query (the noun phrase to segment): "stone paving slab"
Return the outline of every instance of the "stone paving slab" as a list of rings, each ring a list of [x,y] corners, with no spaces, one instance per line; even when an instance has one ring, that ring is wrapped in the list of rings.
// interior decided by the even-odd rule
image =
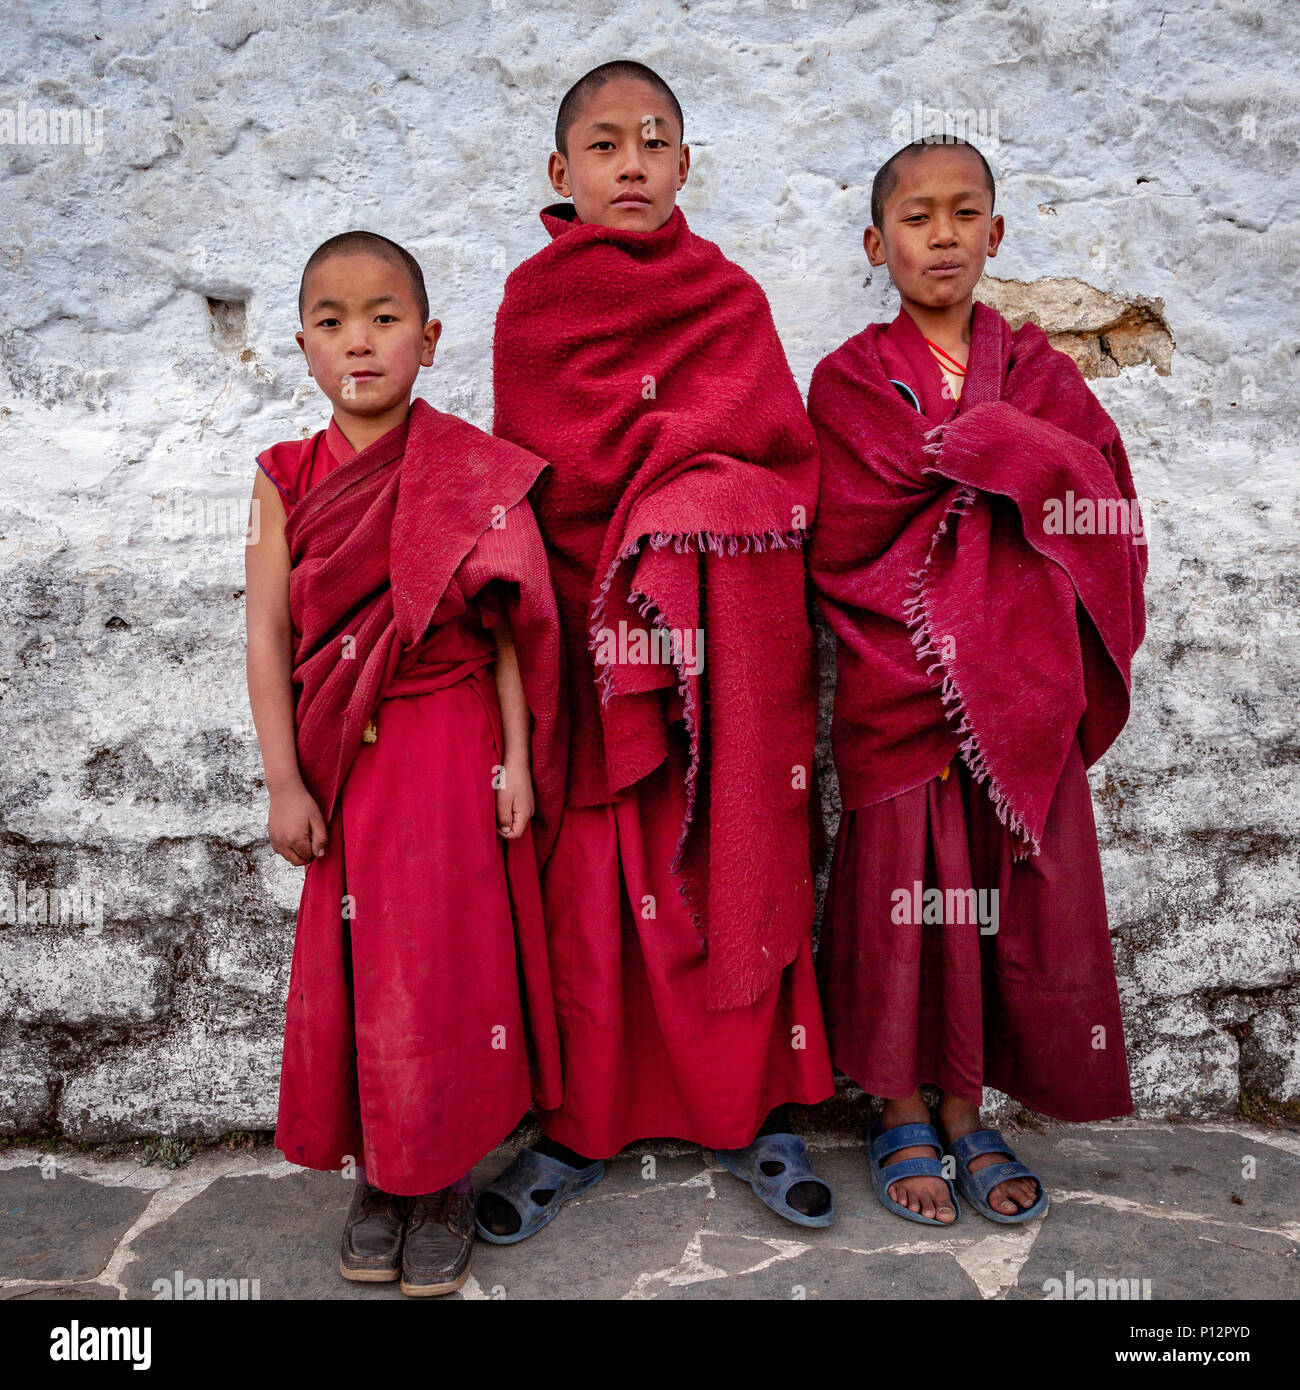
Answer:
[[[106,1188],[92,1180],[61,1174],[49,1179],[42,1175],[51,1169],[34,1164],[5,1171],[0,1182],[0,1278],[19,1278],[38,1284],[54,1280],[93,1279],[103,1270],[116,1246],[149,1202],[148,1194],[120,1187]]]
[[[1281,1237],[1269,1253],[1234,1241],[1234,1228],[1197,1222],[1153,1218],[1132,1212],[1109,1211],[1104,1242],[1097,1239],[1098,1208],[1084,1201],[1060,1202],[1043,1225],[1016,1284],[1031,1297],[1045,1298],[1044,1284],[1051,1278],[1065,1284],[1070,1271],[1076,1283],[1082,1278],[1127,1280],[1131,1291],[1150,1281],[1150,1299],[1220,1299],[1247,1296],[1253,1299],[1300,1299],[1300,1246]]]
[[[476,1245],[472,1267],[479,1284],[487,1295],[517,1298],[620,1299],[627,1295],[641,1273],[674,1266],[708,1216],[709,1201],[707,1187],[678,1185],[662,1180],[619,1195],[609,1194],[570,1203],[550,1225],[527,1242],[514,1246]],[[630,1165],[619,1162],[610,1176],[618,1180]]]
[[[16,1284],[0,1292],[0,1301],[18,1302],[23,1301],[119,1301],[119,1295],[116,1291],[101,1284],[72,1284],[66,1285]]]
[[[743,1270],[722,1280],[701,1281],[655,1294],[663,1299],[717,1299],[816,1300],[836,1298],[979,1300],[978,1291],[955,1263],[941,1252],[905,1256],[889,1254],[872,1256],[869,1267],[859,1253],[832,1246],[824,1248],[808,1247],[801,1253],[764,1268]],[[705,1239],[705,1255],[712,1255],[712,1243]]]
[[[1099,1281],[1124,1280],[1137,1298],[1300,1299],[1300,1134],[1245,1126],[1129,1123],[1055,1127],[1009,1134],[1018,1154],[1044,1177],[1053,1204],[1046,1218],[1024,1226],[1000,1227],[969,1210],[949,1229],[906,1222],[883,1210],[870,1190],[863,1146],[839,1134],[809,1136],[815,1166],[835,1191],[836,1222],[821,1230],[795,1227],[766,1208],[706,1150],[650,1142],[610,1160],[603,1183],[567,1205],[548,1228],[520,1246],[475,1245],[471,1279],[454,1299],[715,1299],[1046,1300],[1058,1281],[1081,1297]],[[238,1154],[208,1149],[173,1172],[74,1152],[55,1157],[56,1177],[44,1178],[34,1150],[0,1152],[0,1300],[91,1298],[153,1299],[160,1280],[174,1296],[315,1300],[405,1300],[396,1285],[351,1284],[338,1274],[338,1241],[352,1189],[340,1176],[294,1168],[270,1147]],[[477,1186],[497,1175],[514,1151],[505,1145],[475,1169]]]
[[[353,1188],[338,1175],[290,1168],[290,1176],[275,1178],[263,1175],[218,1177],[168,1219],[143,1232],[133,1243],[134,1259],[122,1273],[129,1297],[153,1298],[155,1281],[163,1278],[177,1287],[176,1271],[185,1279],[209,1279],[236,1280],[258,1281],[257,1292],[262,1299],[327,1299],[339,1295],[338,1246]],[[391,1292],[378,1285],[348,1284],[349,1296],[367,1298]]]
[[[1274,1226],[1300,1217],[1300,1143],[1294,1153],[1251,1140],[1252,1131],[1209,1132],[1198,1128],[1194,1142],[1178,1141],[1179,1126],[1141,1131],[1124,1128],[1101,1129],[1081,1126],[1015,1136],[1017,1152],[1027,1162],[1041,1161],[1049,1171],[1046,1179],[1052,1188],[1118,1195],[1150,1205],[1213,1214],[1223,1219]]]

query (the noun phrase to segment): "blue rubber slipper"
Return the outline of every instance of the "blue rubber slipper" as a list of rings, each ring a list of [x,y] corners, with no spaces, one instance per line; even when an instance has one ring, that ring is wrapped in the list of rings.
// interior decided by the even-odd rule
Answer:
[[[761,1200],[785,1219],[801,1226],[819,1228],[831,1225],[834,1217],[833,1196],[829,1185],[815,1175],[809,1164],[804,1139],[789,1133],[761,1135],[745,1148],[715,1151],[719,1163],[728,1172],[748,1183]],[[787,1194],[795,1184],[808,1181],[815,1182],[826,1189],[828,1205],[825,1211],[814,1216],[802,1213],[788,1203]],[[771,1175],[764,1172],[761,1165],[767,1161],[783,1164],[781,1171]]]
[[[963,1197],[985,1218],[1001,1224],[1018,1224],[1040,1217],[1048,1208],[1048,1197],[1042,1181],[1024,1164],[1015,1159],[1013,1150],[998,1130],[978,1130],[951,1142],[947,1151],[956,1159],[956,1180]],[[1005,1214],[994,1211],[987,1200],[991,1190],[1000,1183],[1015,1178],[1028,1178],[1038,1186],[1038,1197],[1032,1206],[1013,1214]],[[992,1164],[972,1173],[968,1166],[972,1159],[981,1155],[999,1152],[1012,1155],[1012,1161]]]
[[[880,1116],[875,1115],[868,1128],[867,1137],[872,1184],[878,1199],[886,1209],[911,1221],[934,1226],[951,1227],[960,1219],[961,1209],[952,1181],[946,1177],[940,1155],[944,1150],[933,1125],[918,1123],[901,1124],[885,1131]],[[937,1177],[946,1183],[955,1214],[954,1222],[944,1222],[913,1211],[890,1196],[887,1188],[902,1177]],[[885,1164],[888,1155],[912,1146],[929,1146],[934,1148],[936,1156],[913,1157]]]
[[[505,1171],[478,1194],[492,1193],[506,1201],[521,1217],[521,1228],[510,1235],[495,1234],[478,1221],[476,1200],[476,1228],[479,1238],[490,1243],[505,1245],[517,1243],[535,1234],[552,1221],[565,1202],[596,1185],[605,1175],[604,1162],[598,1161],[583,1169],[577,1169],[527,1147],[521,1151]],[[554,1194],[546,1204],[536,1202],[531,1194],[540,1190],[551,1190]]]

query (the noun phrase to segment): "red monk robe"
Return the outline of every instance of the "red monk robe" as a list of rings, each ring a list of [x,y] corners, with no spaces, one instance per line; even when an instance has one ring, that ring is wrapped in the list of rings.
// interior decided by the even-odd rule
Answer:
[[[1131,476],[1118,433],[1072,363],[1032,324],[1013,334],[1000,315],[977,303],[966,375],[958,402],[918,328],[904,310],[888,328],[874,324],[824,360],[815,373],[808,404],[822,447],[823,479],[811,565],[820,603],[837,635],[838,673],[833,741],[843,800],[818,965],[835,1063],[871,1094],[902,1099],[925,1081],[977,1106],[987,1084],[1054,1118],[1083,1121],[1127,1113],[1132,1104],[1091,799],[1085,769],[1114,740],[1128,712],[1129,662],[1142,637],[1146,549],[1129,535],[1061,535],[1045,525],[1046,503],[1067,493],[1134,506]],[[925,925],[924,889],[983,890],[986,920],[997,890],[997,921]]]
[[[833,1089],[812,961],[808,794],[815,730],[815,679],[801,544],[816,498],[817,446],[760,288],[713,245],[691,233],[679,208],[657,231],[635,232],[576,222],[568,205],[541,213],[553,242],[511,274],[497,321],[494,367],[496,433],[544,456],[551,465],[532,495],[551,559],[570,673],[572,746],[565,818],[543,884],[565,1070],[565,1105],[538,1114],[547,1136],[591,1158],[605,1158],[639,1137],[674,1136],[719,1149],[748,1146],[771,1107],[784,1102],[816,1103]],[[657,629],[701,639],[702,671],[683,647],[671,662],[639,663],[631,642]]]
[[[536,860],[552,843],[563,793],[565,728],[559,672],[559,633],[545,557],[526,494],[544,463],[416,399],[407,422],[356,454],[335,423],[306,440],[276,445],[257,460],[281,491],[287,514],[300,768],[329,825],[326,855],[308,865],[299,910],[288,997],[276,1145],[296,1165],[337,1171],[351,1154],[373,1184],[396,1195],[428,1193],[453,1184],[509,1133],[533,1103],[556,1105],[562,1090]],[[493,771],[504,755],[491,634],[503,608],[509,617],[534,727],[532,756],[537,813],[525,836],[506,843],[497,833]]]

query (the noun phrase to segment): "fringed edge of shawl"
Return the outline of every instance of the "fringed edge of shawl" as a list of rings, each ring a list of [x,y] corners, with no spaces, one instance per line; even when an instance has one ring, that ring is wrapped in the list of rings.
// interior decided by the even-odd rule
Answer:
[[[619,566],[640,552],[643,538],[656,551],[672,544],[677,553],[695,552],[732,555],[763,552],[770,549],[803,549],[805,535],[803,530],[769,531],[737,534],[721,532],[655,532],[636,539],[615,556],[601,584],[589,624],[589,650],[595,651],[603,625],[609,591]],[[682,697],[689,748],[689,761],[685,777],[686,807],[670,869],[706,955],[708,937],[701,927],[699,911],[691,901],[680,869],[693,818],[699,762],[699,744],[696,703],[678,647],[670,638],[669,649],[673,652],[678,694]],[[656,608],[652,598],[640,591],[629,589],[629,601],[660,630],[671,628],[662,613]],[[613,672],[607,665],[596,674],[602,706],[612,697]]]
[[[1014,838],[1013,859],[1022,859],[1040,853],[1040,841],[1029,830],[996,777],[992,774],[979,738],[968,718],[963,697],[955,678],[947,671],[943,657],[935,647],[926,603],[929,593],[929,570],[936,545],[949,528],[950,521],[968,513],[979,495],[975,489],[964,486],[957,494],[933,535],[922,565],[912,576],[903,610],[917,659],[926,665],[926,674],[943,671],[940,694],[946,720],[961,715],[955,733],[963,739],[958,751],[977,784],[988,783],[987,789],[1001,824],[1006,825]],[[926,451],[938,453],[939,442],[936,438]]]

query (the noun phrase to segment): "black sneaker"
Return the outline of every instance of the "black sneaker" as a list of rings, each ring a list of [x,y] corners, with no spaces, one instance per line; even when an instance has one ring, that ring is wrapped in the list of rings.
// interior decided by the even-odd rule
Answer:
[[[469,1277],[470,1258],[475,1226],[474,1199],[471,1193],[458,1193],[449,1188],[434,1193],[410,1198],[406,1235],[401,1258],[401,1291],[415,1297],[447,1294],[460,1288]]]
[[[388,1193],[362,1180],[358,1180],[346,1221],[341,1243],[340,1272],[349,1280],[364,1282],[390,1282],[400,1278],[403,1240],[409,1198]]]

